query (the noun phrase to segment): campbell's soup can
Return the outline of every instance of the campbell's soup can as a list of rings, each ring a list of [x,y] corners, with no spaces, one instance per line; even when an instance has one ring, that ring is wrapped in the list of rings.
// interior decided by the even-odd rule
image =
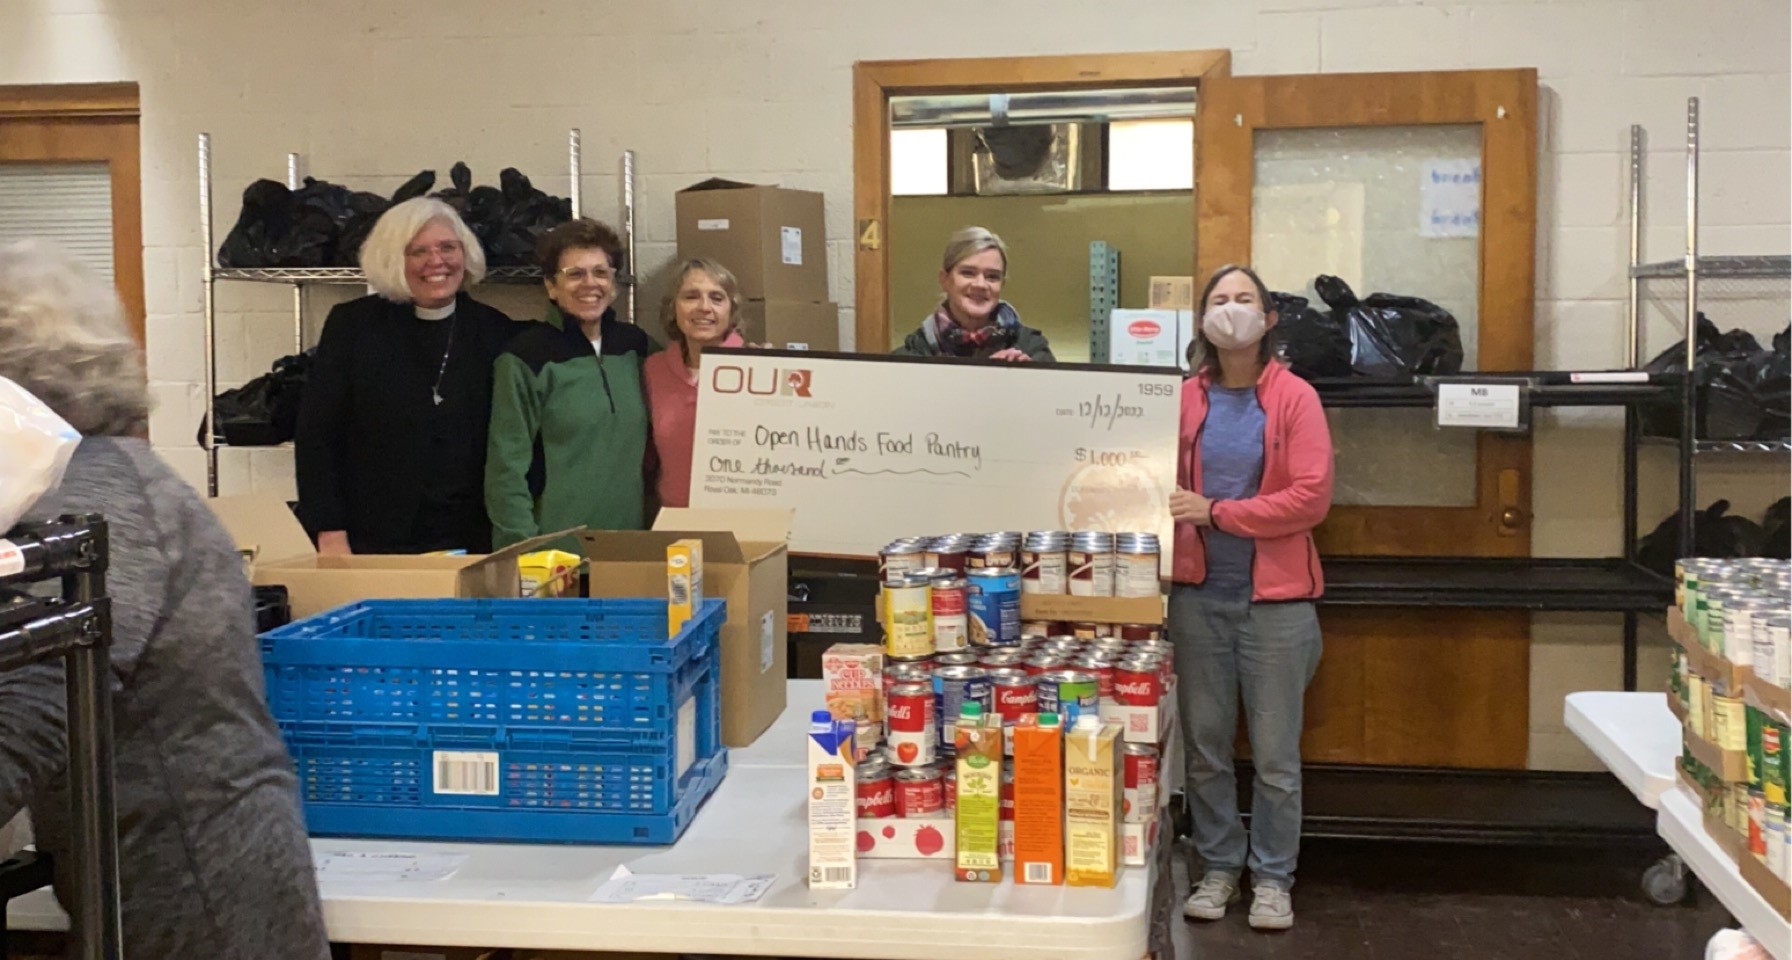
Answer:
[[[1014,775],[1012,763],[1004,760],[1000,781],[999,820],[1011,822],[1015,820],[1015,794]]]
[[[952,575],[934,577],[931,587],[931,601],[934,629],[934,646],[936,651],[946,652],[964,649],[968,642],[967,583],[963,578]]]
[[[944,763],[942,774],[942,789],[944,804],[943,811],[948,815],[955,814],[957,781],[955,763]]]
[[[1113,681],[1114,702],[1122,705],[1137,707],[1156,707],[1160,705],[1165,689],[1158,662],[1142,658],[1132,658],[1116,663]]]
[[[936,745],[940,753],[949,755],[955,752],[956,724],[965,702],[974,701],[981,705],[986,716],[994,711],[993,690],[987,671],[980,666],[964,665],[952,665],[939,668],[934,671],[935,711],[938,717]]]
[[[1157,748],[1150,744],[1128,742],[1123,745],[1123,821],[1131,823],[1147,823],[1155,817],[1159,802],[1159,754]]]
[[[990,670],[1007,669],[1017,669],[1023,664],[1026,657],[1026,652],[1017,647],[1009,648],[987,648],[979,658],[978,664]]]
[[[1019,669],[1008,668],[991,671],[989,675],[992,686],[996,714],[1001,717],[1005,725],[1016,723],[1021,717],[1039,712],[1035,676]]]
[[[937,752],[938,734],[935,717],[936,707],[932,685],[924,683],[900,683],[891,689],[886,708],[890,732],[885,748],[890,764],[904,767],[921,766],[933,763]]]
[[[1121,638],[1130,642],[1139,642],[1160,640],[1161,634],[1161,629],[1158,625],[1148,624],[1121,624],[1118,629],[1118,634]]]
[[[1020,642],[1020,605],[1019,575],[1012,567],[976,569],[968,571],[969,591],[968,604],[970,640],[973,645],[1000,646],[1014,646]]]
[[[1037,711],[1041,713],[1055,713],[1063,718],[1066,729],[1074,725],[1077,718],[1084,715],[1099,716],[1099,680],[1092,674],[1075,668],[1042,674],[1036,680]]]
[[[879,819],[897,816],[894,772],[881,760],[873,758],[859,764],[855,769],[856,786],[855,791],[855,804],[856,816],[860,819]]]
[[[931,581],[924,575],[906,574],[884,580],[882,591],[886,657],[897,660],[914,660],[933,655],[934,635],[931,604]]]
[[[1066,662],[1064,658],[1045,653],[1038,653],[1026,659],[1022,665],[1022,669],[1030,675],[1037,676],[1062,668]]]
[[[895,774],[895,815],[904,818],[917,818],[933,816],[944,810],[944,776],[938,764],[929,766],[904,769]]]
[[[926,561],[924,545],[920,540],[905,539],[894,541],[887,546],[879,553],[879,578],[886,581],[894,577],[905,576],[919,571],[930,564]]]

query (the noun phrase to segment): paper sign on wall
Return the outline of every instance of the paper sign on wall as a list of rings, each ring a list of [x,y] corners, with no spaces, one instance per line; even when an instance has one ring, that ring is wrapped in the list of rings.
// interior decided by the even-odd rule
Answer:
[[[1439,427],[1461,427],[1503,429],[1516,429],[1521,423],[1521,390],[1517,384],[1490,384],[1446,383],[1438,385],[1437,400],[1437,423]]]
[[[1480,159],[1432,159],[1421,164],[1419,235],[1428,238],[1474,237],[1479,235],[1480,227],[1482,172]]]

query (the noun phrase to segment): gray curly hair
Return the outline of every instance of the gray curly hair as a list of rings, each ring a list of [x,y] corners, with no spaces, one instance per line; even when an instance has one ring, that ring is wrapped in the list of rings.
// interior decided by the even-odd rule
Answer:
[[[84,436],[130,435],[146,428],[150,406],[141,351],[125,324],[122,308],[113,288],[59,247],[41,241],[29,240],[0,245],[0,373],[36,396]]]

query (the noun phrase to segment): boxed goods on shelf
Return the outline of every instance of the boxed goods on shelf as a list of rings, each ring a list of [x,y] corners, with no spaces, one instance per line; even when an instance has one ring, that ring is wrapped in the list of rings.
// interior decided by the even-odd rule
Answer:
[[[598,843],[670,843],[678,837],[727,771],[727,753],[720,740],[719,636],[725,605],[713,599],[675,635],[667,638],[664,600],[372,600],[303,620],[264,634],[261,641],[269,701],[298,769],[308,826],[317,835]]]

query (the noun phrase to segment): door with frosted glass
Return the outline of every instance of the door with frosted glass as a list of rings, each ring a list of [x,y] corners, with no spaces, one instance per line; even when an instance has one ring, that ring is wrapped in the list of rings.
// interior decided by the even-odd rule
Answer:
[[[1314,281],[1322,274],[1342,279],[1360,298],[1378,292],[1423,298],[1450,312],[1458,326],[1464,373],[1531,369],[1535,215],[1536,77],[1532,70],[1219,78],[1203,84],[1197,118],[1197,271],[1202,278],[1224,263],[1251,263],[1273,289],[1306,297],[1324,312]],[[1529,618],[1523,612],[1410,608],[1324,607],[1325,655],[1308,697],[1304,754],[1314,761],[1505,768],[1526,766],[1529,718]],[[1436,427],[1431,408],[1327,408],[1336,450],[1335,507],[1317,535],[1323,555],[1528,556],[1531,445],[1528,437]]]

